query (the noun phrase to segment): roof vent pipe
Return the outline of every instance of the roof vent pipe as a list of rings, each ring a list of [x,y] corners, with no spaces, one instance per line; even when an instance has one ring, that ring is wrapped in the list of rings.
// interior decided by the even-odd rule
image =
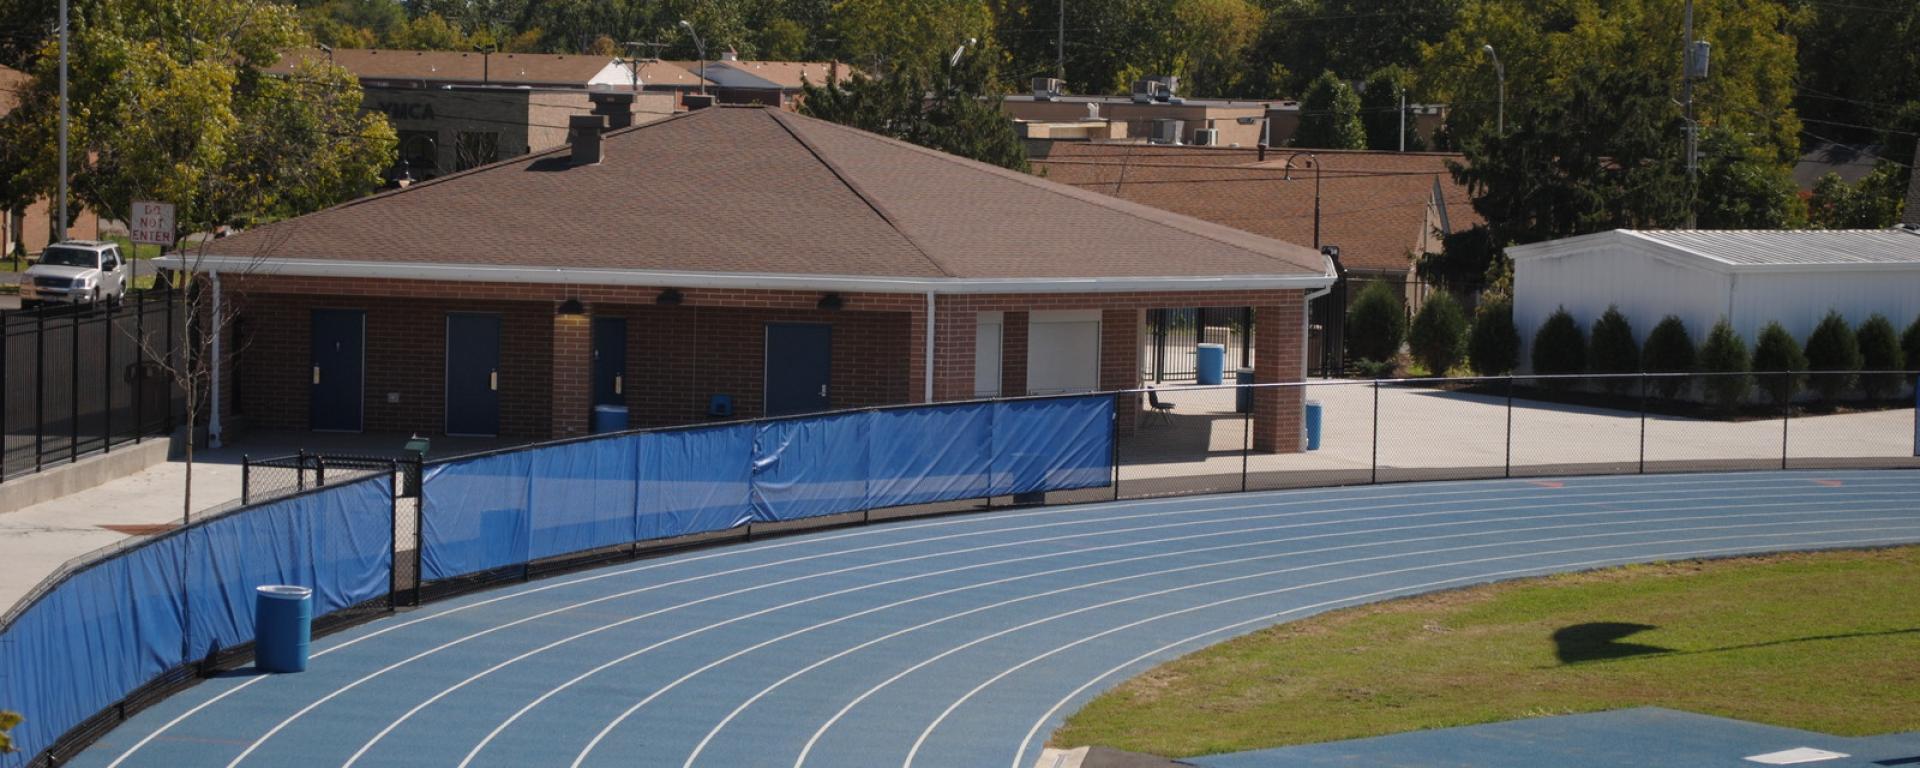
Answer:
[[[575,167],[602,163],[603,158],[602,135],[606,127],[606,115],[571,115],[569,119],[570,142],[572,151],[571,156],[571,165]]]
[[[635,96],[632,92],[595,91],[588,95],[593,107],[591,115],[604,115],[607,119],[607,129],[616,129],[630,127],[633,123],[633,115]]]

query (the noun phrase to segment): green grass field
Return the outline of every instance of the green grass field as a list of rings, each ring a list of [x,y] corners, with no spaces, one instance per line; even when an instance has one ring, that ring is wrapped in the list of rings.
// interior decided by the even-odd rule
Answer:
[[[1212,647],[1161,666],[1095,699],[1054,735],[1054,746],[1100,745],[1173,757],[1247,750],[1540,716],[1652,705],[1843,735],[1864,735],[1920,729],[1920,547],[1636,566],[1499,584],[1360,607],[1268,629]]]

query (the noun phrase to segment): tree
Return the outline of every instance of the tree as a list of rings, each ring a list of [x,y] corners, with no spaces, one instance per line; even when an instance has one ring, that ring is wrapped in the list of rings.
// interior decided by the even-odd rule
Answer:
[[[1778,322],[1771,322],[1763,329],[1756,342],[1752,366],[1763,390],[1775,404],[1785,405],[1799,390],[1808,362],[1797,342]]]
[[[902,69],[881,80],[855,72],[850,78],[838,79],[837,68],[832,76],[837,82],[826,86],[805,85],[801,113],[1014,170],[1027,171],[1025,147],[1000,109],[1001,96],[994,84],[991,51],[968,52],[956,67],[940,62],[930,70]]]
[[[1470,4],[1464,0],[1442,0],[1384,5],[1377,0],[1276,0],[1269,3],[1268,23],[1252,58],[1261,62],[1272,62],[1283,76],[1262,84],[1267,95],[1301,94],[1307,83],[1284,75],[1297,72],[1302,79],[1323,71],[1366,73],[1391,65],[1411,67],[1420,61],[1422,45],[1438,42],[1459,23],[1460,10]]]
[[[1855,383],[1856,375],[1852,372],[1860,370],[1862,358],[1856,337],[1846,320],[1835,311],[1830,310],[1810,335],[1804,348],[1808,370],[1816,372],[1812,377],[1813,386],[1826,401],[1834,401]]]
[[[1888,227],[1898,223],[1904,207],[1906,187],[1901,178],[1901,168],[1890,163],[1880,162],[1870,174],[1851,186],[1834,173],[1829,173],[1817,182],[1808,203],[1809,217],[1814,227],[1836,229],[1872,229]]]
[[[841,49],[855,64],[872,67],[880,75],[891,77],[902,71],[932,71],[960,45],[971,39],[989,41],[992,31],[992,13],[984,0],[841,0],[833,5],[832,26],[841,41]],[[981,53],[969,50],[968,57],[982,57]]]
[[[1293,140],[1293,146],[1310,148],[1361,149],[1366,148],[1366,133],[1360,118],[1360,100],[1350,86],[1330,71],[1326,71],[1312,83],[1302,100],[1300,123]]]
[[[1696,367],[1696,348],[1684,323],[1678,316],[1668,315],[1649,333],[1642,350],[1643,369],[1650,373],[1692,373]],[[1664,398],[1673,399],[1685,392],[1691,383],[1687,376],[1658,377],[1652,383],[1653,388]]]
[[[1901,336],[1902,357],[1906,368],[1910,370],[1920,369],[1920,317],[1917,317],[1913,323],[1908,326]]]
[[[1586,342],[1578,323],[1562,306],[1549,316],[1534,336],[1531,360],[1535,374],[1547,376],[1577,374],[1585,371],[1587,359]],[[1555,388],[1564,388],[1564,382],[1549,381],[1548,386]]]
[[[1345,332],[1345,344],[1347,352],[1356,359],[1379,363],[1390,363],[1397,358],[1406,330],[1405,310],[1398,292],[1386,282],[1372,280],[1359,294],[1348,309]]]
[[[1714,325],[1700,351],[1701,371],[1712,375],[1705,377],[1704,388],[1709,400],[1721,408],[1729,410],[1737,408],[1745,399],[1752,386],[1752,376],[1748,373],[1750,365],[1748,351],[1744,342],[1726,319],[1722,319]]]
[[[1901,371],[1906,363],[1898,335],[1890,321],[1876,312],[1858,329],[1856,336],[1862,371]],[[1859,376],[1859,383],[1868,400],[1874,401],[1899,390],[1904,377],[1896,373],[1864,373]]]
[[[1415,128],[1412,116],[1403,113],[1403,104],[1407,103],[1406,94],[1412,83],[1412,73],[1397,65],[1389,65],[1373,72],[1364,83],[1360,97],[1360,110],[1366,137],[1366,149],[1378,151],[1396,151],[1401,149],[1402,140],[1407,151],[1422,151],[1425,147],[1424,141]]]
[[[1439,253],[1420,254],[1415,261],[1415,273],[1424,280],[1453,290],[1471,290],[1487,284],[1489,271],[1502,257],[1492,238],[1491,233],[1484,224],[1476,224],[1469,228],[1455,230],[1441,236],[1442,247]]]
[[[1616,307],[1610,306],[1594,324],[1590,332],[1590,370],[1597,374],[1626,374],[1637,373],[1641,370],[1640,351],[1629,321]],[[1627,391],[1635,382],[1628,378],[1618,377],[1602,379],[1602,384],[1607,390],[1618,393]]]
[[[1710,229],[1778,229],[1804,226],[1807,220],[1806,204],[1799,195],[1797,185],[1788,166],[1771,161],[1765,149],[1722,129],[1703,131],[1701,142],[1702,160],[1695,208],[1698,226]]]
[[[1457,300],[1447,291],[1438,291],[1429,296],[1413,320],[1409,335],[1408,346],[1413,357],[1424,365],[1432,376],[1445,377],[1461,361],[1466,352],[1467,316]]]
[[[1503,298],[1482,302],[1471,331],[1469,345],[1469,358],[1473,368],[1479,375],[1494,376],[1510,374],[1517,365],[1520,338],[1512,318],[1512,306],[1510,300]]]

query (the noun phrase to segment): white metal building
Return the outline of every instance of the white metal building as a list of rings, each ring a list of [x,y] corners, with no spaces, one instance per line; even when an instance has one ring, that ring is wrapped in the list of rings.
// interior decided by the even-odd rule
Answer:
[[[1640,340],[1667,314],[1680,316],[1697,345],[1720,318],[1727,318],[1750,346],[1767,323],[1777,321],[1802,342],[1831,308],[1856,326],[1874,313],[1883,314],[1901,330],[1920,316],[1920,229],[1897,227],[1879,230],[1693,230],[1659,231],[1618,230],[1508,248],[1514,263],[1514,319],[1523,341],[1522,367],[1527,366],[1532,336],[1555,309],[1564,306],[1586,330],[1612,304],[1627,316]]]

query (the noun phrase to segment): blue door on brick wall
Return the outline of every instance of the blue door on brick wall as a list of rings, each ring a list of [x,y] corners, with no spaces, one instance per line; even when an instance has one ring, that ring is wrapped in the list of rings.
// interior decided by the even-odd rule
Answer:
[[[359,310],[317,309],[311,313],[310,335],[311,355],[310,388],[310,428],[317,431],[360,431],[363,427],[365,313]]]
[[[831,376],[831,326],[810,324],[768,324],[766,334],[765,415],[774,416],[824,411],[830,408],[829,384]]]
[[[447,396],[446,431],[449,435],[492,436],[499,434],[499,410],[500,316],[491,314],[451,313],[447,316],[446,392]]]
[[[625,405],[624,378],[626,367],[627,322],[625,318],[611,317],[595,317],[592,326],[592,373],[593,405]]]

